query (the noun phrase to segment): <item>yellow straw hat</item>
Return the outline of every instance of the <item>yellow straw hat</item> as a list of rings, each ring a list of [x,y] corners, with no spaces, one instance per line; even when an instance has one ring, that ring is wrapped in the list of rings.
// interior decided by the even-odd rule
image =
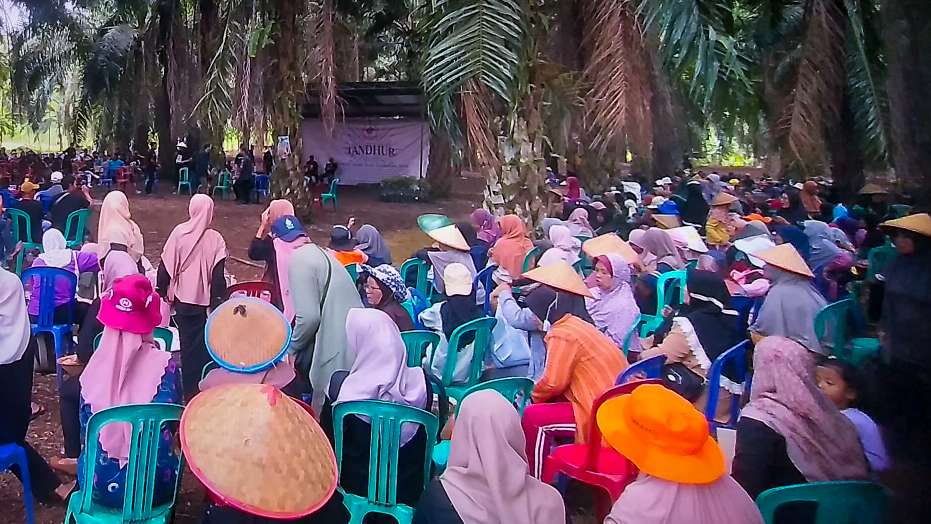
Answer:
[[[291,326],[280,311],[268,302],[257,298],[236,296],[226,301],[213,311],[207,321],[205,341],[209,354],[221,367],[233,371],[245,373],[252,373],[264,370],[272,366],[283,357],[290,343],[291,333]]]
[[[813,279],[814,275],[802,257],[798,252],[791,244],[786,243],[752,254],[755,258],[760,259],[766,263],[781,269],[808,277]]]
[[[674,215],[655,214],[651,216],[662,229],[671,229],[679,227],[682,225],[680,220],[678,216]]]
[[[619,254],[629,263],[636,263],[639,259],[638,255],[629,244],[614,233],[608,233],[585,241],[582,246],[582,250],[590,257],[593,258],[607,254]]]
[[[919,213],[884,222],[880,226],[886,228],[893,228],[911,231],[926,237],[931,237],[931,216],[927,213]]]
[[[180,428],[182,450],[194,475],[214,494],[230,506],[257,516],[282,519],[303,517],[317,510],[329,500],[336,487],[338,475],[334,453],[325,434],[306,408],[270,385],[248,384],[228,384],[202,392],[192,399],[183,412]]]
[[[460,251],[469,251],[470,247],[465,239],[454,223],[450,225],[441,227],[427,231],[428,236],[439,243]]]
[[[866,183],[857,193],[863,195],[884,194],[888,194],[888,191],[884,189],[880,186],[876,184],[872,183]]]
[[[702,414],[689,402],[674,392],[659,384],[646,384],[638,387],[630,394],[614,398],[605,402],[597,412],[596,420],[606,442],[638,467],[643,473],[669,481],[684,484],[710,484],[726,473],[725,462],[722,452],[709,433],[708,423]]]
[[[710,206],[716,206],[729,205],[737,201],[737,197],[723,191],[718,193],[712,201]]]
[[[523,276],[529,279],[559,290],[578,295],[591,298],[592,296],[581,276],[569,265],[561,260],[545,266],[536,268],[523,274]]]

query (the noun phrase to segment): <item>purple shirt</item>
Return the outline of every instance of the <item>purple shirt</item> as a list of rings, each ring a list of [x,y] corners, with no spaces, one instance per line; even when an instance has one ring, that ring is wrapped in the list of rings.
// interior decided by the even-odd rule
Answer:
[[[87,253],[74,251],[72,259],[61,268],[69,272],[75,273],[74,265],[76,260],[78,267],[78,273],[87,272],[99,272],[99,261],[96,253]],[[76,290],[69,289],[66,281],[59,279],[55,281],[55,308],[67,303]],[[31,296],[28,307],[28,313],[31,315],[38,315],[39,311],[39,278],[33,278],[31,285]],[[31,267],[47,267],[46,262],[40,258],[36,258]]]
[[[881,472],[888,468],[889,463],[881,434],[877,425],[870,417],[861,411],[855,408],[848,408],[841,411],[852,422],[856,429],[867,460],[872,472]]]

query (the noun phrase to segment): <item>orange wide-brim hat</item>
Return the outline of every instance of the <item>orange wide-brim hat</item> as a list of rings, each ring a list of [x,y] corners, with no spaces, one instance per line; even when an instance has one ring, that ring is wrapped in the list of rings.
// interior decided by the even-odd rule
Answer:
[[[538,267],[523,274],[524,277],[539,283],[546,285],[555,289],[582,296],[591,298],[592,295],[581,276],[569,265],[563,261],[559,261],[542,267]]]
[[[582,245],[582,249],[585,254],[592,258],[608,254],[617,254],[621,256],[630,264],[638,262],[639,258],[635,250],[629,244],[614,233],[608,233],[585,241]]]
[[[884,222],[880,226],[886,228],[892,228],[906,230],[931,238],[931,216],[927,213],[919,213]]]
[[[646,384],[638,387],[632,393],[611,399],[604,403],[597,412],[596,420],[606,442],[636,465],[639,470],[651,476],[682,484],[710,484],[726,473],[725,459],[718,445],[710,435],[708,423],[702,414],[689,402],[674,392],[659,384]]]
[[[749,221],[759,221],[768,224],[772,222],[772,218],[756,213],[751,214],[743,217],[744,220]]]
[[[306,407],[267,384],[228,384],[200,392],[186,407],[181,418],[180,431],[182,449],[192,472],[208,490],[225,504],[253,515],[278,519],[299,518],[313,513],[329,500],[336,488],[338,473],[335,455],[325,434]]]
[[[805,261],[795,248],[791,244],[785,243],[753,254],[754,257],[778,268],[811,278],[815,276]]]

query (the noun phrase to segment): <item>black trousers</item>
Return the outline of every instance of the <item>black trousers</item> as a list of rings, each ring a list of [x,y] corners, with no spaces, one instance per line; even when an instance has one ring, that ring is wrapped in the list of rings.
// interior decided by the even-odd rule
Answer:
[[[80,433],[80,399],[81,389],[79,377],[75,376],[63,381],[59,391],[59,399],[60,415],[65,454],[67,458],[78,458],[82,448],[82,443]]]
[[[145,194],[152,194],[154,184],[156,180],[156,176],[157,172],[155,168],[147,168],[145,175]]]
[[[182,383],[185,401],[189,400],[199,392],[198,386],[204,366],[211,360],[206,348],[204,336],[207,318],[207,307],[187,304],[176,304],[174,319],[178,327],[181,359]]]
[[[254,186],[254,180],[251,178],[239,178],[233,185],[234,193],[238,201],[245,203],[250,203],[251,199],[251,193]]]

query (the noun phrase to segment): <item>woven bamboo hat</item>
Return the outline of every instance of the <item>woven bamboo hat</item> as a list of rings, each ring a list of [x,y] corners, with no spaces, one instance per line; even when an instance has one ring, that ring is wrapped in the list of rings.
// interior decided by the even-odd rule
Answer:
[[[439,243],[460,251],[469,251],[470,247],[458,228],[454,224],[437,228],[426,232],[432,239]]]
[[[931,216],[927,213],[919,213],[884,222],[880,225],[885,228],[893,228],[907,230],[927,237],[931,237]]]
[[[590,257],[593,258],[607,254],[619,254],[629,263],[636,263],[639,259],[637,254],[629,244],[614,233],[608,233],[585,241],[582,246],[582,250]]]
[[[799,253],[791,244],[785,243],[760,252],[754,253],[754,257],[758,258],[766,263],[787,271],[802,275],[811,278],[815,277],[813,273]]]
[[[556,289],[577,295],[591,298],[592,296],[581,276],[569,265],[562,261],[558,261],[543,267],[538,267],[523,274],[524,277]]]
[[[729,205],[737,201],[737,197],[728,193],[721,191],[723,192],[718,193],[712,201],[710,206],[716,206]]]
[[[268,302],[257,298],[236,296],[223,303],[211,313],[206,325],[205,338],[208,354],[222,367],[232,371],[244,373],[254,373],[271,367],[283,357],[290,343],[291,335],[291,326],[280,311]]]
[[[880,186],[876,184],[872,183],[866,183],[858,192],[859,194],[864,195],[884,194],[888,194],[888,192]]]
[[[673,239],[685,243],[689,250],[699,253],[707,253],[709,250],[696,228],[692,226],[682,226],[667,230],[667,232]]]
[[[682,225],[680,220],[678,216],[674,215],[655,214],[651,216],[656,222],[659,227],[667,230],[679,227]]]
[[[273,386],[256,384],[229,384],[202,392],[192,399],[183,412],[180,430],[182,450],[194,475],[214,494],[227,504],[250,514],[278,519],[303,517],[319,509],[333,495],[338,477],[335,455],[324,432],[304,406],[286,396]]]

